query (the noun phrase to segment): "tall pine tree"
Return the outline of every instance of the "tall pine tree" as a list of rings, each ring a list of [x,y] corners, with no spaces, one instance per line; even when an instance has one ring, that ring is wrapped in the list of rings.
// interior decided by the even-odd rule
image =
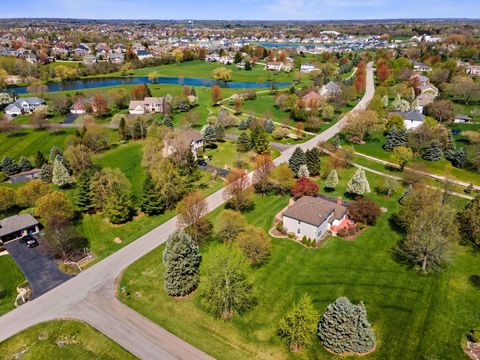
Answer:
[[[52,183],[60,187],[63,187],[73,183],[73,180],[70,175],[68,170],[64,164],[61,155],[57,155],[55,159],[53,164],[52,179]]]
[[[304,152],[300,147],[296,147],[292,155],[289,160],[289,166],[293,173],[297,175],[299,170],[302,165],[307,165],[307,163],[306,156]]]
[[[320,174],[321,158],[321,152],[317,147],[313,147],[315,148],[310,149],[305,152],[306,162],[310,175],[311,176],[316,176]]]
[[[76,209],[81,212],[89,212],[93,207],[91,202],[90,191],[91,175],[89,171],[84,171],[80,173],[77,181],[75,194],[74,199]]]
[[[105,212],[109,220],[113,224],[121,224],[126,222],[130,220],[132,216],[133,210],[132,203],[130,197],[126,194],[120,191],[113,191],[105,207]]]
[[[148,173],[145,179],[140,200],[140,209],[148,215],[153,215],[160,214],[164,212],[167,205],[160,195],[158,190],[150,174]]]
[[[257,126],[256,126],[251,133],[251,140],[254,150],[259,154],[263,154],[269,152],[270,149],[268,137],[263,127]]]
[[[247,135],[245,131],[243,131],[239,136],[236,141],[237,151],[240,152],[247,152],[252,149],[252,145],[250,137]]]
[[[8,175],[12,175],[17,174],[20,170],[20,169],[15,161],[11,158],[7,156],[4,156],[0,164],[0,171],[1,171]]]
[[[47,161],[45,157],[42,152],[38,151],[37,152],[35,157],[35,161],[34,163],[36,168],[41,169],[44,164],[48,162]]]
[[[192,292],[197,288],[199,281],[199,269],[201,257],[198,247],[189,235],[180,229],[168,237],[163,254],[163,262],[165,266],[164,279],[164,287],[168,295],[173,296],[184,296]]]
[[[26,157],[22,156],[19,161],[18,167],[19,165],[20,171],[24,172],[27,171],[34,169],[32,164]]]
[[[203,137],[203,141],[207,147],[214,145],[216,141],[216,134],[215,130],[212,125],[207,125],[204,130]]]
[[[424,159],[428,161],[440,161],[443,155],[442,148],[440,142],[437,140],[432,140],[431,142],[425,151],[423,158]]]

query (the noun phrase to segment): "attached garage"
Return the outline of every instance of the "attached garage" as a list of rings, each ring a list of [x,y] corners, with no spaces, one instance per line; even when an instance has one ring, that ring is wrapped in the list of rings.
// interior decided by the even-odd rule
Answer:
[[[19,239],[29,234],[35,234],[39,232],[39,223],[32,215],[28,214],[21,214],[2,219],[0,221],[0,243],[5,243],[14,240]]]

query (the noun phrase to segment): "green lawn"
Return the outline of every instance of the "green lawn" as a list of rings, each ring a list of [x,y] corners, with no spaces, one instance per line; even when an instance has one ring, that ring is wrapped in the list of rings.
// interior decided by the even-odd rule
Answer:
[[[419,157],[414,158],[410,164],[414,163],[424,166],[426,171],[436,174],[445,176],[445,175],[457,180],[480,185],[480,174],[468,170],[456,168],[451,165],[449,161],[443,159],[437,162],[426,161]],[[353,148],[358,152],[367,155],[375,157],[382,160],[390,161],[391,153],[384,151],[382,147],[384,143],[384,137],[382,133],[377,132],[368,138],[365,144],[348,145],[348,147]],[[457,143],[461,141],[457,136]]]
[[[293,70],[291,73],[275,73],[266,71],[262,65],[255,65],[251,71],[239,70],[233,65],[223,65],[219,63],[212,63],[199,60],[197,61],[191,61],[178,64],[174,64],[162,65],[134,70],[134,76],[148,76],[149,73],[154,71],[158,72],[160,76],[169,77],[181,77],[212,78],[212,73],[214,69],[225,66],[232,71],[232,81],[239,81],[256,82],[273,80],[279,82],[291,82],[295,79]]]
[[[14,308],[14,302],[17,295],[16,287],[26,279],[23,274],[18,267],[13,259],[8,255],[4,256],[0,256],[0,284],[1,288],[3,288],[5,292],[3,296],[0,295],[0,316]]]
[[[18,160],[22,156],[33,158],[38,151],[40,151],[47,156],[52,146],[64,147],[64,143],[67,136],[74,134],[75,129],[64,129],[57,133],[51,133],[45,130],[27,129],[20,129],[17,133],[11,134],[0,133],[0,157],[6,156],[6,155]]]
[[[136,357],[102,334],[88,325],[82,322],[70,320],[54,321],[39,324],[26,330],[5,341],[0,344],[0,352],[3,359],[41,360],[60,359],[70,360],[105,359],[103,360],[118,359],[136,359]],[[58,345],[59,342],[63,342],[63,346]]]
[[[157,323],[218,359],[240,359],[251,358],[274,359],[332,359],[337,358],[324,350],[318,341],[310,351],[296,354],[288,353],[276,334],[277,323],[293,302],[307,292],[311,295],[318,310],[322,312],[328,304],[340,296],[348,296],[353,302],[364,301],[377,338],[377,350],[364,358],[369,359],[465,359],[460,346],[460,340],[467,331],[478,324],[478,300],[480,293],[468,281],[469,276],[480,272],[478,256],[465,247],[458,247],[458,255],[453,265],[441,274],[423,276],[393,260],[392,251],[401,236],[392,229],[389,220],[398,208],[397,200],[403,189],[399,188],[391,200],[372,193],[373,198],[388,209],[387,214],[382,214],[376,226],[368,228],[354,241],[345,241],[339,238],[332,238],[320,249],[307,249],[291,240],[273,239],[272,257],[268,264],[251,272],[258,304],[250,311],[227,322],[216,320],[206,313],[200,302],[199,290],[186,300],[174,300],[165,295],[161,279],[163,274],[162,247],[151,252],[128,268],[121,282],[121,286],[126,286],[127,294],[122,301]],[[268,229],[275,214],[287,204],[288,198],[272,196],[257,196],[255,209],[246,215],[250,223]],[[332,193],[334,197],[341,194],[354,169],[340,170],[339,191]],[[217,244],[211,244],[202,248],[203,264],[210,262],[209,253]],[[384,180],[379,177],[367,173],[372,189]],[[208,216],[214,220],[220,208]]]

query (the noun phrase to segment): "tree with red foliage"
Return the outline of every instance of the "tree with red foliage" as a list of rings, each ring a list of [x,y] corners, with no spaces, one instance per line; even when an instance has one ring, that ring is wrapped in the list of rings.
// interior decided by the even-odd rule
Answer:
[[[380,207],[373,201],[369,199],[365,198],[359,197],[348,206],[348,215],[350,219],[356,222],[370,225],[374,225],[377,219],[381,212]]]
[[[214,84],[211,89],[211,94],[213,103],[216,105],[221,99],[221,89],[219,85],[218,84]]]
[[[135,85],[132,90],[132,99],[135,100],[144,100],[144,98],[150,96],[150,92],[148,87],[144,84],[137,84],[139,85]]]
[[[361,71],[358,68],[356,78],[354,84],[354,86],[356,90],[358,93],[362,93],[364,91],[366,86],[366,82],[365,71]]]
[[[315,182],[306,177],[301,177],[295,184],[291,190],[291,191],[293,195],[296,199],[300,198],[304,196],[315,196],[318,194],[319,188],[318,184]]]
[[[108,113],[109,109],[108,103],[106,99],[100,94],[97,94],[92,98],[91,105],[93,112],[98,113],[96,114],[102,115]]]
[[[382,83],[386,81],[390,76],[390,70],[386,62],[383,61],[379,63],[377,67],[377,76],[380,82]]]

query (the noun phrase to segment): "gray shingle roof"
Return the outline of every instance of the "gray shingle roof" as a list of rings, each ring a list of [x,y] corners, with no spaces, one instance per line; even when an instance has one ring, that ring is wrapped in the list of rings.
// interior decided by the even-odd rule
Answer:
[[[21,214],[2,219],[0,221],[0,236],[4,236],[12,233],[40,224],[32,215],[28,214]]]
[[[347,210],[345,206],[336,204],[335,199],[331,201],[318,197],[305,196],[299,199],[284,212],[283,215],[291,218],[297,220],[316,226],[320,225],[333,214],[335,219],[340,219],[346,214]]]
[[[410,110],[405,112],[396,111],[395,114],[402,116],[405,120],[409,120],[423,122],[425,117],[423,114],[418,111],[414,110]]]

